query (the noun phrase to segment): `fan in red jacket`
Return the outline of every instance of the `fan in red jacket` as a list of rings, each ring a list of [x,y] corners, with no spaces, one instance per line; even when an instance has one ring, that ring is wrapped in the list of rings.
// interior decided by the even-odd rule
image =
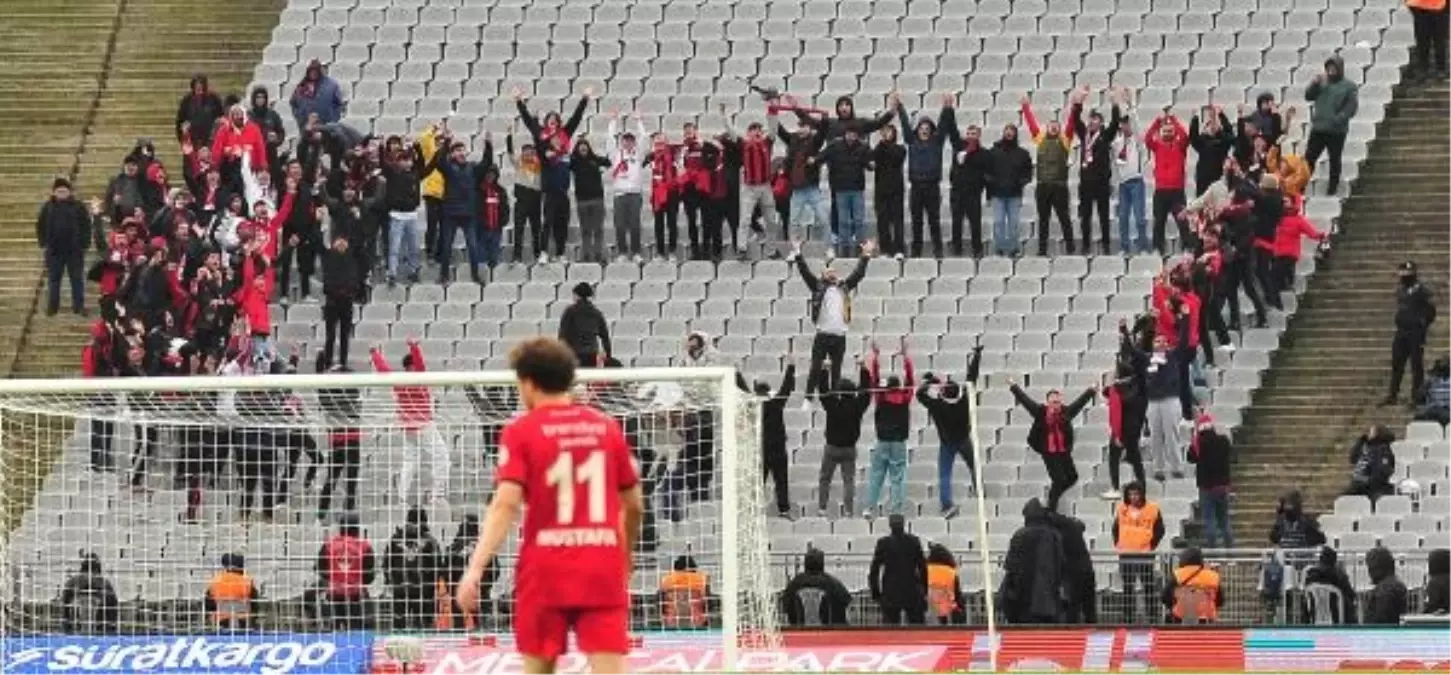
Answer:
[[[243,153],[249,154],[250,165],[254,171],[268,169],[265,142],[261,131],[257,124],[247,119],[245,109],[240,105],[234,105],[228,116],[219,126],[215,133],[211,151],[212,161],[227,163],[239,161]]]
[[[1290,196],[1285,196],[1285,214],[1278,224],[1272,247],[1274,259],[1271,281],[1277,285],[1273,292],[1278,293],[1290,288],[1293,284],[1295,270],[1301,255],[1301,237],[1308,237],[1324,242],[1327,234],[1316,229],[1300,210],[1300,200]]]
[[[1152,122],[1144,137],[1144,143],[1152,157],[1154,165],[1155,190],[1152,197],[1153,235],[1155,248],[1162,253],[1166,251],[1165,226],[1168,219],[1186,206],[1185,194],[1187,153],[1190,145],[1188,132],[1184,125],[1166,109]],[[1187,230],[1182,224],[1180,228],[1181,241],[1189,236]]]
[[[429,387],[421,385],[400,385],[393,387],[404,444],[403,455],[404,464],[396,487],[399,503],[406,503],[415,477],[420,473],[423,454],[428,454],[432,477],[431,501],[438,502],[446,501],[450,465],[448,446],[434,423],[433,401]],[[407,372],[420,373],[425,371],[424,358],[417,339],[410,338],[407,342],[409,352],[401,362]],[[380,373],[394,372],[379,346],[374,346],[370,351],[373,368]]]
[[[1172,308],[1171,298],[1177,297],[1190,308],[1189,325],[1193,327],[1198,325],[1202,302],[1194,291],[1180,286],[1182,269],[1176,266],[1171,274],[1167,272],[1156,279],[1152,292],[1151,305],[1155,312],[1156,335],[1165,336],[1171,348],[1177,347],[1176,313]],[[1190,349],[1198,348],[1199,334],[1197,330],[1189,330]]]
[[[274,284],[274,271],[270,267],[270,259],[261,260],[262,270],[258,270],[257,243],[250,243],[245,249],[238,289],[235,296],[237,311],[246,319],[251,342],[251,354],[256,360],[272,353],[270,309],[269,303],[272,296]]]

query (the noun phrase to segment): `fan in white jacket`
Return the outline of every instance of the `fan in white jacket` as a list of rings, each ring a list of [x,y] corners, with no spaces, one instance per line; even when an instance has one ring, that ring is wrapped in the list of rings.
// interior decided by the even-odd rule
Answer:
[[[637,263],[641,261],[641,220],[644,200],[643,185],[645,173],[643,169],[643,156],[637,143],[648,135],[642,121],[636,116],[636,130],[620,132],[617,123],[626,116],[612,110],[608,128],[607,155],[610,161],[609,180],[614,196],[613,213],[616,242],[616,250],[620,260],[631,258]]]

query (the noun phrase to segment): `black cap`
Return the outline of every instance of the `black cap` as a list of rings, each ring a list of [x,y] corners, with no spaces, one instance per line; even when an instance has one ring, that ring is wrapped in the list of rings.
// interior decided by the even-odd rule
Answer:
[[[1413,274],[1417,272],[1416,264],[1412,261],[1409,260],[1402,263],[1399,268],[1400,272]]]
[[[52,190],[63,188],[70,189],[72,186],[70,180],[64,177],[59,176],[54,179],[52,186]]]
[[[573,294],[581,298],[589,299],[594,295],[594,290],[591,284],[587,282],[578,282],[573,288]]]

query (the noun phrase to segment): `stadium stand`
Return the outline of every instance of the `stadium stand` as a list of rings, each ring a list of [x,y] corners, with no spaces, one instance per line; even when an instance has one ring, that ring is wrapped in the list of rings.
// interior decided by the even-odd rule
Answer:
[[[1341,195],[1351,193],[1406,60],[1411,20],[1388,0],[1065,1],[761,2],[409,2],[294,0],[284,9],[252,78],[277,98],[284,136],[295,140],[299,123],[281,109],[314,59],[339,83],[348,109],[342,121],[364,135],[418,134],[444,117],[477,160],[488,139],[516,133],[512,88],[527,88],[534,111],[567,110],[587,88],[601,92],[584,116],[583,135],[600,138],[610,108],[645,111],[644,126],[670,134],[697,119],[705,134],[765,119],[765,108],[749,86],[778,88],[825,108],[849,94],[863,113],[875,113],[891,91],[901,91],[911,112],[935,110],[938,92],[956,93],[958,125],[979,124],[990,134],[1019,120],[1018,96],[1027,93],[1043,118],[1058,118],[1073,87],[1099,89],[1112,83],[1135,91],[1141,123],[1162,106],[1186,121],[1211,100],[1231,109],[1263,92],[1304,109],[1301,92],[1332,55],[1344,59],[1348,79],[1360,85],[1360,110],[1350,125]],[[1021,521],[1021,502],[1043,495],[1047,471],[1025,448],[1029,421],[1006,391],[1008,377],[1024,378],[1033,395],[1097,385],[1114,364],[1118,322],[1148,310],[1159,256],[875,258],[855,296],[850,355],[904,336],[920,371],[963,374],[975,343],[983,345],[979,435],[984,444],[989,547],[1000,551]],[[481,283],[375,285],[359,310],[354,339],[394,355],[413,337],[431,362],[449,370],[502,369],[507,347],[521,337],[553,332],[577,282],[593,284],[596,304],[611,323],[615,357],[632,366],[676,365],[686,334],[705,331],[722,361],[769,381],[790,361],[804,373],[811,340],[806,290],[790,266],[758,248],[736,261],[500,264]],[[100,553],[125,598],[157,602],[198,598],[219,554],[244,541],[252,572],[276,599],[301,597],[313,583],[310,559],[326,532],[302,509],[269,528],[248,529],[223,517],[184,524],[185,491],[162,489],[149,496],[118,492],[115,478],[86,472],[87,433],[70,440],[8,546],[31,598],[61,587],[66,573],[45,563],[73,558],[78,546]],[[1322,522],[1331,543],[1350,551],[1381,544],[1398,550],[1445,547],[1447,476],[1442,429],[1415,422],[1395,452],[1421,493],[1369,503],[1345,497]],[[824,413],[787,405],[793,520],[771,520],[772,549],[790,557],[811,545],[826,551],[851,590],[865,587],[865,559],[885,525],[846,514],[815,515]],[[1318,260],[1304,254],[1295,269],[1296,280],[1265,328],[1247,328],[1195,392],[1224,427],[1240,427]],[[975,547],[975,517],[943,518],[936,513],[936,435],[924,409],[914,404],[907,486],[912,531],[961,553]],[[1098,497],[1107,485],[1108,409],[1097,404],[1081,419],[1074,455],[1081,478],[1059,509],[1084,521],[1092,551],[1112,552],[1111,507]],[[275,342],[309,354],[323,341],[321,305],[292,299],[284,281],[270,314]],[[363,471],[362,524],[379,538],[404,523],[404,509],[381,498],[396,467],[376,462]],[[1192,477],[1151,483],[1149,496],[1162,507],[1170,536],[1191,535],[1197,493]],[[451,502],[473,504],[485,498],[488,470],[470,449],[483,441],[465,436],[454,440]],[[1326,195],[1319,171],[1306,191],[1306,215],[1327,230],[1342,213],[1342,197]],[[1101,591],[1119,592],[1118,566],[1099,558]],[[660,571],[682,544],[665,528]],[[820,269],[826,246],[817,241],[806,248],[813,269]],[[1039,221],[1029,185],[1021,221]],[[707,514],[696,512],[691,536],[714,527]],[[1299,115],[1286,136],[1304,139],[1308,115]],[[963,567],[969,591],[983,591],[975,568]],[[437,536],[447,542],[457,524],[444,517]],[[505,186],[516,177],[509,162],[500,162]],[[658,575],[646,572],[636,583],[653,589]],[[1244,562],[1245,576],[1257,574],[1258,558]],[[606,218],[604,241],[614,242],[612,218]],[[233,494],[215,506],[229,512]]]

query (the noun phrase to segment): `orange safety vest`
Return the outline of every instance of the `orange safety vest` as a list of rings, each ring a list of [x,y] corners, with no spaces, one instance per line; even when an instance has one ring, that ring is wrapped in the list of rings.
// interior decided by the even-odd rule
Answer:
[[[1116,507],[1116,518],[1118,525],[1118,539],[1116,547],[1119,552],[1134,553],[1149,553],[1153,547],[1154,524],[1159,518],[1159,508],[1156,503],[1146,502],[1142,507],[1136,508],[1121,502]]]
[[[1183,566],[1175,570],[1176,585],[1174,590],[1175,602],[1172,612],[1174,617],[1182,621],[1186,610],[1191,604],[1201,622],[1212,622],[1217,620],[1218,611],[1217,602],[1220,591],[1220,577],[1219,573],[1205,566]]]
[[[707,624],[706,607],[707,576],[699,571],[672,571],[663,576],[659,584],[662,594],[662,603],[661,612],[664,623],[670,627],[690,626],[695,627],[703,627]]]
[[[928,604],[938,617],[949,617],[957,608],[957,598],[955,592],[955,583],[957,576],[957,570],[953,567],[945,564],[929,563],[927,567],[927,596]]]
[[[1406,0],[1406,6],[1411,9],[1426,11],[1443,11],[1447,5],[1447,0]]]
[[[254,585],[249,576],[242,572],[222,571],[213,578],[209,585],[209,593],[216,607],[213,617],[214,624],[219,625],[225,621],[247,620],[250,616]]]

